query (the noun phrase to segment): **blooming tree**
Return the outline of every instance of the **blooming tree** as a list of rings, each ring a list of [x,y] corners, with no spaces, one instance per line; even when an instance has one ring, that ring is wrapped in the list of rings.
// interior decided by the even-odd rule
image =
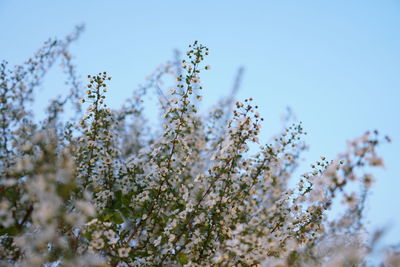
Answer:
[[[306,146],[301,139],[305,133],[301,123],[290,124],[269,143],[261,144],[258,137],[263,119],[253,98],[236,103],[231,96],[205,114],[198,113],[198,103],[202,98],[201,73],[211,67],[203,63],[209,49],[196,41],[190,46],[183,60],[165,64],[158,68],[120,109],[110,109],[106,103],[107,87],[112,78],[105,72],[89,75],[86,89],[82,89],[68,50],[71,42],[78,38],[83,29],[78,27],[76,31],[62,40],[50,40],[30,59],[23,64],[11,68],[4,61],[0,66],[0,263],[6,266],[317,266],[365,266],[380,234],[369,236],[363,224],[363,209],[366,196],[374,180],[370,167],[383,166],[383,160],[376,154],[376,147],[388,138],[381,138],[376,131],[366,133],[349,144],[347,151],[332,160],[321,156],[302,177],[292,177]],[[60,60],[72,91],[50,102],[45,120],[36,123],[30,105],[34,100],[34,92],[51,66]],[[143,98],[153,89],[157,90],[162,117],[160,130],[150,127],[145,117]],[[396,250],[388,250],[383,266],[400,266],[400,255]],[[326,214],[338,200],[347,205],[342,216],[331,218]],[[165,76],[172,76],[176,82],[166,90],[160,85]],[[74,117],[66,119],[65,110],[68,106]],[[291,178],[298,183],[291,188],[288,183]]]

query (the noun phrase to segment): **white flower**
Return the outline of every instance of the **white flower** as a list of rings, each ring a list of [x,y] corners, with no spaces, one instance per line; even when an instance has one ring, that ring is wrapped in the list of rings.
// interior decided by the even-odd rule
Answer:
[[[119,248],[118,250],[118,254],[121,258],[128,257],[129,255],[129,253],[131,249],[130,247],[126,248]]]
[[[195,84],[200,83],[200,79],[196,76],[194,76],[191,81],[193,81],[191,82]]]
[[[158,246],[161,242],[162,236],[160,236],[153,242],[154,246]]]
[[[104,244],[104,240],[101,238],[97,239],[92,240],[91,244],[94,248],[99,249],[103,248]]]
[[[103,225],[107,227],[111,227],[112,223],[110,222],[104,222]]]
[[[104,236],[110,241],[106,242],[111,245],[117,243],[118,239],[119,239],[114,231],[110,229],[111,230],[108,230],[104,232]]]
[[[94,219],[93,219],[87,223],[86,222],[86,226],[89,226],[94,224],[98,222],[98,219],[96,218]]]
[[[89,216],[94,216],[96,213],[95,207],[90,203],[86,201],[82,201],[80,200],[75,203],[76,208],[78,209],[85,214]]]
[[[342,203],[346,204],[352,209],[356,207],[358,203],[358,201],[355,193],[353,191],[350,195],[346,194],[345,195],[343,200]]]
[[[102,233],[101,231],[95,231],[94,233],[93,231],[92,237],[95,239],[99,239],[101,237]]]
[[[363,178],[363,182],[365,187],[368,188],[372,187],[371,186],[374,182],[375,181],[372,175],[370,174],[365,174]]]
[[[26,152],[32,149],[32,143],[30,141],[26,141],[28,142],[25,142],[23,146],[21,146],[21,150],[25,152]]]
[[[367,158],[365,159],[369,162],[370,166],[382,166],[383,168],[384,164],[383,159],[375,156],[373,157]]]

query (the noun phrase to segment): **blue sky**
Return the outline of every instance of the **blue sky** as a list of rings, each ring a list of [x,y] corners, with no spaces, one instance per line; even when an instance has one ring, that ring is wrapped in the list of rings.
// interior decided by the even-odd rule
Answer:
[[[184,50],[195,39],[210,47],[210,55],[206,62],[214,68],[203,75],[205,104],[209,105],[229,93],[238,66],[245,66],[245,73],[238,99],[254,97],[266,120],[263,130],[264,141],[280,128],[280,116],[289,105],[309,133],[307,139],[311,149],[305,154],[305,166],[322,155],[332,158],[346,148],[346,141],[356,137],[370,129],[376,129],[392,138],[394,142],[379,149],[385,159],[386,169],[376,171],[377,182],[367,205],[367,212],[371,230],[383,226],[391,226],[386,240],[391,243],[400,243],[400,165],[398,159],[400,148],[400,74],[400,1],[196,1],[39,1],[0,0],[0,22],[2,26],[0,49],[0,58],[8,60],[12,64],[22,63],[49,37],[62,37],[71,31],[75,24],[86,23],[86,32],[71,48],[80,74],[85,75],[105,70],[113,76],[109,100],[113,106],[118,106],[157,65],[172,58],[174,49]],[[39,103],[44,103],[64,90],[58,71],[52,71],[46,80],[38,98]]]

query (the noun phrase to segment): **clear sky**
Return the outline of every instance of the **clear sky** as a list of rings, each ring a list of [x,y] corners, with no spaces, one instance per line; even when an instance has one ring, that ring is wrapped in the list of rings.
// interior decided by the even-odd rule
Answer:
[[[40,1],[0,0],[0,59],[6,59],[12,64],[22,63],[49,37],[62,37],[71,31],[76,24],[85,23],[87,31],[71,48],[81,76],[107,70],[113,77],[110,99],[112,106],[118,106],[144,78],[159,64],[172,58],[174,49],[186,50],[187,45],[197,39],[211,49],[207,62],[214,68],[203,75],[205,90],[205,103],[209,105],[228,93],[238,66],[245,66],[245,73],[238,99],[254,97],[266,120],[263,130],[264,141],[280,128],[280,116],[289,105],[309,133],[307,140],[311,148],[305,155],[305,166],[322,155],[332,158],[346,148],[346,141],[356,137],[370,129],[376,129],[392,138],[394,142],[379,149],[385,160],[386,169],[376,172],[377,181],[367,205],[367,213],[371,230],[383,226],[391,226],[386,240],[391,243],[400,243],[400,123],[400,1],[366,1],[338,1],[172,1],[88,1]],[[52,71],[46,80],[38,99],[40,103],[44,103],[64,90],[57,71]]]

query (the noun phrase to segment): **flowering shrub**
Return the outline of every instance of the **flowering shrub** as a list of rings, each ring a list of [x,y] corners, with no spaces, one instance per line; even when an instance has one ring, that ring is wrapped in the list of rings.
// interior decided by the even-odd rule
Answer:
[[[203,63],[209,49],[195,41],[190,47],[184,60],[163,65],[149,77],[147,84],[136,91],[121,109],[111,109],[106,105],[107,86],[112,78],[105,72],[89,76],[84,96],[68,51],[69,44],[78,37],[82,29],[78,27],[76,32],[63,40],[49,41],[23,65],[9,68],[4,61],[0,67],[0,264],[7,266],[206,266],[362,266],[374,249],[379,233],[369,238],[363,225],[363,205],[368,191],[374,180],[369,167],[382,166],[383,162],[376,152],[376,147],[386,138],[380,138],[377,132],[367,133],[350,143],[348,150],[332,160],[322,157],[311,166],[310,171],[299,177],[294,187],[289,187],[289,180],[298,164],[301,153],[306,147],[301,138],[305,133],[301,124],[292,124],[275,137],[271,143],[260,145],[258,151],[248,148],[259,143],[258,137],[263,119],[251,98],[235,103],[231,96],[204,116],[197,109],[202,90],[200,73],[211,68]],[[58,98],[50,103],[46,119],[36,123],[29,105],[33,100],[33,93],[52,64],[61,59],[72,90],[67,96]],[[143,98],[154,87],[159,95],[163,128],[156,130],[146,124],[144,113]],[[347,206],[341,217],[327,218],[327,212],[339,200]],[[385,259],[385,266],[398,266],[400,259],[398,251],[390,250]],[[162,78],[172,75],[176,81],[166,96],[160,86]],[[64,111],[69,103],[75,115],[66,121]]]

